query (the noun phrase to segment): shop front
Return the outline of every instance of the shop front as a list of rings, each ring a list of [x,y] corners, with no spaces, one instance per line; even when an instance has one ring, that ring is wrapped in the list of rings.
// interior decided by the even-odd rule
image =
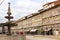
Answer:
[[[43,31],[41,31],[41,35],[53,35],[53,29],[50,27],[46,27],[46,25],[43,29]]]

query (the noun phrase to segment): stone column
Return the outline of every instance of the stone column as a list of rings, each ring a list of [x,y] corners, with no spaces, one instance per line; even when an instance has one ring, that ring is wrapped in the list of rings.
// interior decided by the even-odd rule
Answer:
[[[6,35],[11,35],[11,26],[8,26],[8,34]]]
[[[2,26],[2,33],[5,34],[5,29],[3,25]]]

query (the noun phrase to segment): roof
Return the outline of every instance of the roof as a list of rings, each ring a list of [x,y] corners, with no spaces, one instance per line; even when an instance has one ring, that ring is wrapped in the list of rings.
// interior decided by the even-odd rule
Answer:
[[[43,6],[52,4],[53,3],[54,3],[54,7],[55,6],[60,4],[60,0],[55,0],[57,1],[50,2],[43,5]]]
[[[24,16],[28,18],[27,19],[40,14],[51,9],[55,8],[60,6],[60,4],[57,5],[45,10],[41,9],[41,10],[42,11],[38,10],[39,13],[35,13],[31,14],[33,16],[27,17],[29,16]],[[20,20],[19,18],[19,21],[17,19],[17,22],[24,21],[22,20],[26,20],[24,19]]]
[[[52,3],[56,2],[55,0],[54,2],[50,2],[43,5],[43,6],[48,5]]]

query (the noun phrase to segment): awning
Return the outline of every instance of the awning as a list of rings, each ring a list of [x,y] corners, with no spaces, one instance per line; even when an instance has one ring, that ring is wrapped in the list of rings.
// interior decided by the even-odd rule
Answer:
[[[38,29],[34,29],[30,30],[30,32],[36,32],[37,30]]]

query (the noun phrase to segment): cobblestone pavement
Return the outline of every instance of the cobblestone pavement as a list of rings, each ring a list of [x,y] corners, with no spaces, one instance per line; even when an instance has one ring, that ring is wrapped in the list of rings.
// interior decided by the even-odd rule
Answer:
[[[28,40],[60,40],[60,36],[48,36],[36,35],[27,35],[26,38]]]
[[[2,34],[0,36],[0,40],[26,40],[26,36],[22,35],[13,35],[9,36]]]

